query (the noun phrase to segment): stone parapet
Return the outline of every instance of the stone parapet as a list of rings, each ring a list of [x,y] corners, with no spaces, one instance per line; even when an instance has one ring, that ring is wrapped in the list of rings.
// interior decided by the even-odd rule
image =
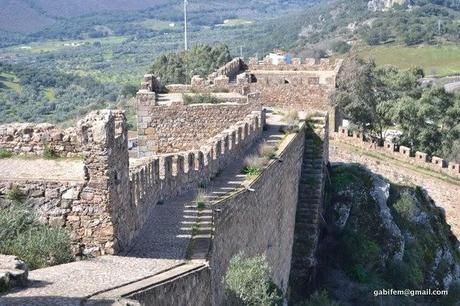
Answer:
[[[138,119],[138,140],[139,158],[148,157],[156,154],[180,152],[194,149],[198,149],[211,137],[217,134],[236,123],[257,108],[256,105],[248,103],[197,104],[187,105],[179,103],[174,103],[170,105],[155,105],[139,104]],[[236,99],[240,100],[240,96]]]
[[[292,137],[283,148],[277,159],[273,159],[257,178],[244,189],[230,195],[213,205],[213,239],[210,254],[210,263],[213,300],[212,305],[224,305],[225,291],[222,282],[232,257],[241,253],[248,257],[265,254],[268,262],[272,269],[272,279],[285,295],[287,291],[290,271],[298,188],[305,135],[303,126],[300,132]]]
[[[131,203],[136,216],[134,228],[140,228],[153,207],[158,203],[177,195],[208,181],[231,162],[242,157],[244,153],[260,136],[263,130],[263,124],[265,120],[265,111],[256,111],[246,116],[244,120],[240,121],[209,139],[197,149],[169,154],[164,154],[152,156],[143,160],[141,164],[131,168],[130,176]]]
[[[397,158],[409,163],[442,173],[453,177],[460,178],[459,164],[454,162],[447,161],[439,157],[433,156],[423,152],[415,151],[408,147],[389,142],[385,142],[381,147],[375,142],[373,142],[364,136],[361,138],[356,138],[347,128],[339,127],[338,132],[334,134],[337,138],[350,144],[358,146],[370,151],[374,151],[389,155],[394,158]]]
[[[284,63],[280,63],[276,65],[271,62],[269,58],[267,58],[263,61],[259,61],[254,58],[250,58],[248,66],[249,70],[259,70],[294,71],[338,71],[342,64],[343,60],[339,60],[321,59],[317,60],[313,58],[307,58],[303,59],[299,58],[293,58],[291,64]]]

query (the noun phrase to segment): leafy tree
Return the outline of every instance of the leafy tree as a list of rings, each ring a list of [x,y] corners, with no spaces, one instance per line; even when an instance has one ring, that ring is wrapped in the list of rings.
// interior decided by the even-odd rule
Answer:
[[[224,279],[225,286],[227,291],[227,303],[231,305],[250,305],[259,306],[282,305],[282,299],[280,291],[271,280],[271,270],[266,259],[265,255],[246,258],[241,254],[235,256],[231,259],[229,267]]]
[[[344,41],[337,41],[332,44],[332,50],[335,52],[342,54],[346,53],[351,49],[351,45]]]
[[[401,137],[401,142],[417,150],[425,152],[429,154],[438,155],[458,161],[459,160],[460,148],[459,142],[460,136],[460,101],[459,97],[447,92],[442,88],[431,88],[424,90],[419,98],[407,96],[400,98],[393,109],[393,119],[400,127],[403,133]]]
[[[385,81],[386,71],[379,71],[373,61],[367,61],[353,57],[343,66],[338,79],[338,89],[332,97],[332,103],[337,106],[361,129],[378,137],[379,141],[383,141],[384,133],[385,129],[391,124],[391,114],[389,111],[394,101],[395,93],[386,86]]]
[[[207,45],[194,45],[189,51],[185,51],[178,53],[172,53],[161,56],[155,61],[151,69],[152,73],[160,78],[163,83],[188,83],[193,75],[198,75],[205,77],[213,71],[222,66],[231,60],[231,57],[229,49],[226,45],[218,44],[212,47]]]

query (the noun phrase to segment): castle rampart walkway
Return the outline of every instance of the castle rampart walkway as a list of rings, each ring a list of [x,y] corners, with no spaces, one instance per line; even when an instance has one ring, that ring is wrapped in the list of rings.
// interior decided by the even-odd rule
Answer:
[[[139,237],[131,249],[120,256],[104,256],[89,260],[80,261],[33,271],[29,273],[30,286],[25,289],[16,289],[0,297],[0,306],[20,305],[25,306],[46,305],[50,306],[59,305],[110,305],[120,292],[127,288],[140,288],[144,286],[150,286],[158,279],[164,278],[178,271],[185,271],[205,265],[205,260],[195,260],[189,261],[187,252],[192,234],[192,225],[197,221],[198,215],[192,206],[198,189],[195,189],[156,206],[149,220],[143,228]],[[209,201],[214,202],[234,191],[244,188],[242,184],[245,178],[240,172],[243,166],[243,158],[229,165],[206,188]],[[276,145],[283,137],[279,130],[280,126],[280,116],[268,116],[267,121],[267,127],[263,132],[261,140]],[[211,228],[212,222],[205,209],[200,215],[202,225],[207,223]],[[205,259],[208,250],[194,247],[194,252]],[[256,142],[246,153],[251,154],[259,148]]]
[[[192,236],[192,228],[199,218],[200,228],[200,232],[197,234],[206,236],[210,232],[212,224],[211,212],[204,210],[199,214],[193,203],[199,191],[198,187],[182,195],[155,206],[137,241],[135,241],[133,247],[127,252],[127,256],[151,258],[186,259],[189,242]],[[237,190],[243,188],[242,184],[246,177],[240,173],[243,166],[244,158],[242,158],[229,165],[215,178],[203,188],[210,203],[215,202],[232,192]],[[279,130],[279,116],[267,116],[267,127],[262,134],[261,141],[253,145],[248,151],[246,156],[257,151],[259,143],[265,141],[274,143],[274,146],[283,137]],[[194,250],[205,256],[206,250]]]

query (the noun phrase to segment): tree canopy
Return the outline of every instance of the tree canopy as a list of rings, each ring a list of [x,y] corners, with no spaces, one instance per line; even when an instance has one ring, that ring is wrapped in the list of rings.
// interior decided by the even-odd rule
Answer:
[[[158,57],[155,61],[151,69],[151,73],[160,78],[163,83],[166,84],[178,83],[183,84],[190,82],[192,76],[199,75],[202,77],[206,77],[212,72],[232,59],[228,46],[222,44],[218,44],[214,46],[204,45],[195,45],[188,51],[183,51],[179,53],[172,53]]]
[[[345,63],[338,77],[338,88],[331,100],[333,104],[339,107],[346,116],[360,129],[376,137],[380,143],[384,141],[386,130],[390,128],[399,130],[401,135],[399,140],[401,144],[409,146],[416,150],[439,156],[458,162],[460,158],[460,96],[446,92],[443,87],[422,87],[417,81],[424,76],[423,71],[418,68],[400,70],[391,66],[377,67],[373,61],[367,61],[354,57]]]

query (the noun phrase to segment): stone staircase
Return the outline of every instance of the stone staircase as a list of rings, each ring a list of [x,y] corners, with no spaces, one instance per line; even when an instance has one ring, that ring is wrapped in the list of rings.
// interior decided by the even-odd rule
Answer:
[[[314,117],[307,128],[305,142],[301,175],[299,186],[298,204],[297,208],[292,263],[290,284],[291,282],[291,298],[295,299],[296,292],[305,292],[315,277],[316,259],[316,251],[323,221],[323,207],[324,187],[326,172],[326,168],[324,154],[328,153],[323,151],[324,128],[327,123],[324,117]]]

